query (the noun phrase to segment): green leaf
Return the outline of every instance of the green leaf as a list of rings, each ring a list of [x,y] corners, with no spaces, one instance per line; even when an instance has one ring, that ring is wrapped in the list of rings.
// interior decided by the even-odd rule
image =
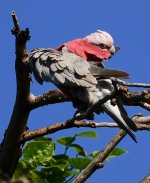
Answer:
[[[64,160],[58,160],[55,162],[56,163],[51,166],[43,168],[43,171],[45,169],[49,170],[53,168],[56,168],[60,170],[60,171],[64,171],[65,168],[69,165],[68,161]]]
[[[70,146],[72,142],[74,142],[76,138],[74,137],[65,137],[57,139],[57,142],[61,144],[66,146]]]
[[[64,170],[66,171],[61,171],[60,169],[56,168],[50,168],[52,169],[47,170],[49,169],[44,169],[43,168],[42,173],[46,175],[45,176],[46,183],[50,182],[48,183],[61,183],[65,181],[65,179],[71,175],[76,175],[75,173],[67,169]]]
[[[38,137],[33,140],[34,141],[44,141],[51,142],[53,140],[51,138],[45,137]]]
[[[57,154],[59,155],[55,155],[52,157],[56,160],[60,160],[65,159],[63,160],[68,160],[69,157],[67,155],[63,154]]]
[[[99,151],[94,151],[90,154],[88,155],[94,157],[95,157],[101,152]]]
[[[77,133],[76,136],[86,137],[93,138],[98,138],[98,136],[96,132],[92,131],[87,131],[85,132]]]
[[[127,151],[120,148],[115,148],[109,155],[106,159],[107,162],[110,158],[120,156],[124,154],[129,153]]]
[[[54,143],[51,141],[33,141],[29,143],[28,143],[25,148],[23,152],[24,154],[24,159],[34,166],[35,167],[40,165],[44,165],[46,163],[50,163],[51,160],[53,155],[54,147]]]
[[[80,155],[86,157],[87,155],[83,148],[83,147],[78,144],[71,144],[70,148],[71,147],[74,148],[78,153]]]
[[[40,172],[42,172],[36,169],[33,170],[31,170],[27,175],[27,176],[30,181],[30,182],[34,182],[35,183],[35,182],[42,183],[46,183],[43,179],[42,181],[41,174]]]
[[[57,160],[56,163],[51,167],[55,167],[58,168],[62,171],[64,171],[64,170],[68,165],[69,164],[68,161],[64,160]]]
[[[85,168],[92,160],[89,158],[71,158],[67,161],[69,161],[70,165],[74,168],[81,170]]]

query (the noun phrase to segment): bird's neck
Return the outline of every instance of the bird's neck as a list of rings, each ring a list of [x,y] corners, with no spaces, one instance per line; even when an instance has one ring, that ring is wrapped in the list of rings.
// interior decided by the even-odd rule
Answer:
[[[88,61],[92,60],[99,61],[103,61],[107,59],[111,56],[110,51],[107,49],[101,49],[100,46],[92,44],[93,43],[88,42],[88,40],[84,39],[78,39],[65,43],[56,49],[59,51],[62,51],[63,47],[67,47],[68,51],[73,53],[79,56]]]

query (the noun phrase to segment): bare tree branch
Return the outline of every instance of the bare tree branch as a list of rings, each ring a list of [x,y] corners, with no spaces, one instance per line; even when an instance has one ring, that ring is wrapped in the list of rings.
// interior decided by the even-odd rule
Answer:
[[[112,79],[115,83],[120,84],[125,86],[136,87],[150,88],[150,84],[138,83],[132,83],[126,82],[118,78],[111,77],[111,81]]]
[[[134,91],[127,91],[129,90],[125,87],[120,87],[119,90],[119,94],[123,101],[124,105],[135,106],[140,106],[148,110],[150,109],[147,106],[146,108],[146,104],[150,104],[150,90],[139,91],[135,92],[137,91],[132,92]]]
[[[100,152],[100,154],[94,158],[90,164],[78,175],[74,181],[71,182],[74,183],[82,183],[86,181],[92,173],[93,174],[98,168],[99,170],[99,163],[103,163],[103,162],[111,152],[117,145],[126,135],[126,132],[124,130],[120,130],[116,136],[112,139],[102,152]]]
[[[150,111],[150,104],[149,104],[145,102],[140,102],[139,105],[141,107],[149,111]]]
[[[18,143],[21,135],[25,129],[29,113],[28,101],[30,97],[30,76],[28,68],[27,70],[28,55],[26,47],[26,43],[29,38],[30,38],[29,34],[29,30],[27,28],[25,31],[21,31],[19,25],[15,12],[12,12],[12,16],[14,24],[14,27],[12,31],[16,38],[16,59],[15,66],[16,70],[17,90],[16,99],[14,109],[10,120],[9,125],[6,131],[4,139],[1,146],[0,157],[0,169],[2,174],[6,174],[10,177],[12,176],[14,172],[20,156],[20,144]]]
[[[132,119],[136,124],[140,124],[138,123],[143,124],[149,124],[150,122],[150,116],[147,116],[143,117],[140,113],[139,115],[135,115]]]
[[[139,182],[140,183],[150,183],[150,172],[144,179]]]
[[[118,93],[122,100],[124,104],[124,105],[135,106],[139,106],[149,111],[150,111],[150,92],[149,90],[139,91],[141,92],[133,91],[127,91],[129,90],[125,87],[120,87],[119,89],[119,93]],[[70,101],[69,100],[61,91],[57,90],[50,90],[52,91],[48,91],[48,92],[41,95],[37,96],[32,95],[30,98],[30,110],[36,109],[36,108],[44,106],[49,104],[53,104],[58,103]],[[106,100],[107,100],[113,96],[113,95],[111,96],[107,96]]]
[[[115,123],[105,122],[92,122],[77,120],[69,122],[70,121],[68,121],[51,125],[40,129],[29,132],[24,133],[20,140],[20,144],[22,144],[37,137],[38,137],[54,133],[61,130],[77,127],[76,128],[82,127],[99,128],[106,127],[115,128],[119,126]],[[134,122],[136,123],[138,130],[145,130],[150,131],[150,116],[144,117],[139,116],[135,116],[133,119]]]
[[[35,109],[39,107],[41,107],[45,105],[59,103],[69,101],[67,98],[61,91],[57,90],[50,90],[52,91],[48,91],[47,93],[37,96],[32,96],[32,100],[30,100],[30,106],[31,110]]]

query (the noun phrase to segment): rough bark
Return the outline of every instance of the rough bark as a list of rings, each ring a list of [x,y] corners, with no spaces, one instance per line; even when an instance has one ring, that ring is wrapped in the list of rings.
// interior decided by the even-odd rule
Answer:
[[[139,182],[140,183],[150,183],[150,172],[144,179]]]
[[[10,121],[7,129],[5,133],[4,139],[1,146],[0,159],[0,169],[3,174],[3,175],[7,175],[8,177],[12,176],[14,172],[20,156],[20,147],[19,140],[26,127],[27,122],[29,114],[28,99],[29,101],[30,95],[30,76],[28,68],[27,70],[28,55],[26,45],[26,43],[29,38],[29,32],[27,28],[25,31],[21,31],[15,14],[16,13],[12,12],[12,15],[14,23],[14,27],[12,31],[16,38],[16,60],[15,64],[16,74],[17,88],[16,99],[14,107]]]

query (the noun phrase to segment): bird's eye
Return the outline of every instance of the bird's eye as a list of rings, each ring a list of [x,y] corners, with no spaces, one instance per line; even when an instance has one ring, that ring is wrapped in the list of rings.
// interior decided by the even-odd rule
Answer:
[[[108,46],[104,44],[100,44],[99,46],[103,49],[109,49],[109,47]]]

